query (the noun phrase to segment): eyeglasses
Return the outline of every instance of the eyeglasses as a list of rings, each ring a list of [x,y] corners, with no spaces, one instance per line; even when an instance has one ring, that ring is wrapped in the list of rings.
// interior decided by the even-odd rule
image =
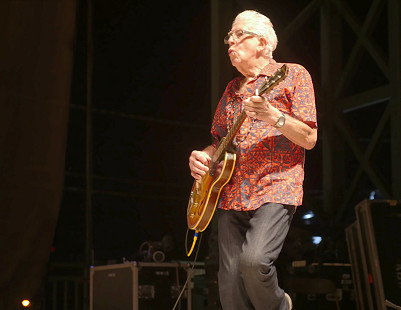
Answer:
[[[231,31],[225,36],[224,41],[224,43],[227,44],[231,36],[232,36],[234,41],[237,41],[242,38],[244,34],[259,36],[258,34],[244,30],[240,29],[235,30]]]

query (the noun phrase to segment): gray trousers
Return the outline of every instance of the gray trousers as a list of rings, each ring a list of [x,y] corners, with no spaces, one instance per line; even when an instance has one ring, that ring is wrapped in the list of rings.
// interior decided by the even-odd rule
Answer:
[[[296,207],[272,203],[268,203],[253,211],[217,210],[218,222],[219,266],[218,277],[220,300],[224,310],[288,310],[288,304],[284,297],[284,291],[279,287],[274,262],[278,257],[289,229],[292,218]]]

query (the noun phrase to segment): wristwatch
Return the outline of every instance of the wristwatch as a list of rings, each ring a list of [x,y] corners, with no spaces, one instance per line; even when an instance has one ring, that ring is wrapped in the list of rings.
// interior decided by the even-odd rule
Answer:
[[[279,116],[278,120],[274,126],[275,128],[279,128],[283,126],[285,124],[286,118],[285,114],[281,112],[280,116]]]

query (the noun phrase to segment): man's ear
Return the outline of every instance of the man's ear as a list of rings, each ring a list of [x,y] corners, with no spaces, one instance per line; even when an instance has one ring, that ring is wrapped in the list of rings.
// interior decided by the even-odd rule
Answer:
[[[257,48],[258,50],[258,52],[260,52],[264,51],[267,45],[267,41],[266,38],[263,37],[259,37],[259,44]]]

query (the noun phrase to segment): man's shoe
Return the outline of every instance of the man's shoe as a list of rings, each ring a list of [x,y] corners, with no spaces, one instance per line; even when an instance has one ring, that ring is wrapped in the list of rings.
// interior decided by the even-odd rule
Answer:
[[[290,310],[293,309],[292,305],[292,301],[290,296],[286,293],[285,294],[285,298],[287,301],[289,305],[289,308]]]

